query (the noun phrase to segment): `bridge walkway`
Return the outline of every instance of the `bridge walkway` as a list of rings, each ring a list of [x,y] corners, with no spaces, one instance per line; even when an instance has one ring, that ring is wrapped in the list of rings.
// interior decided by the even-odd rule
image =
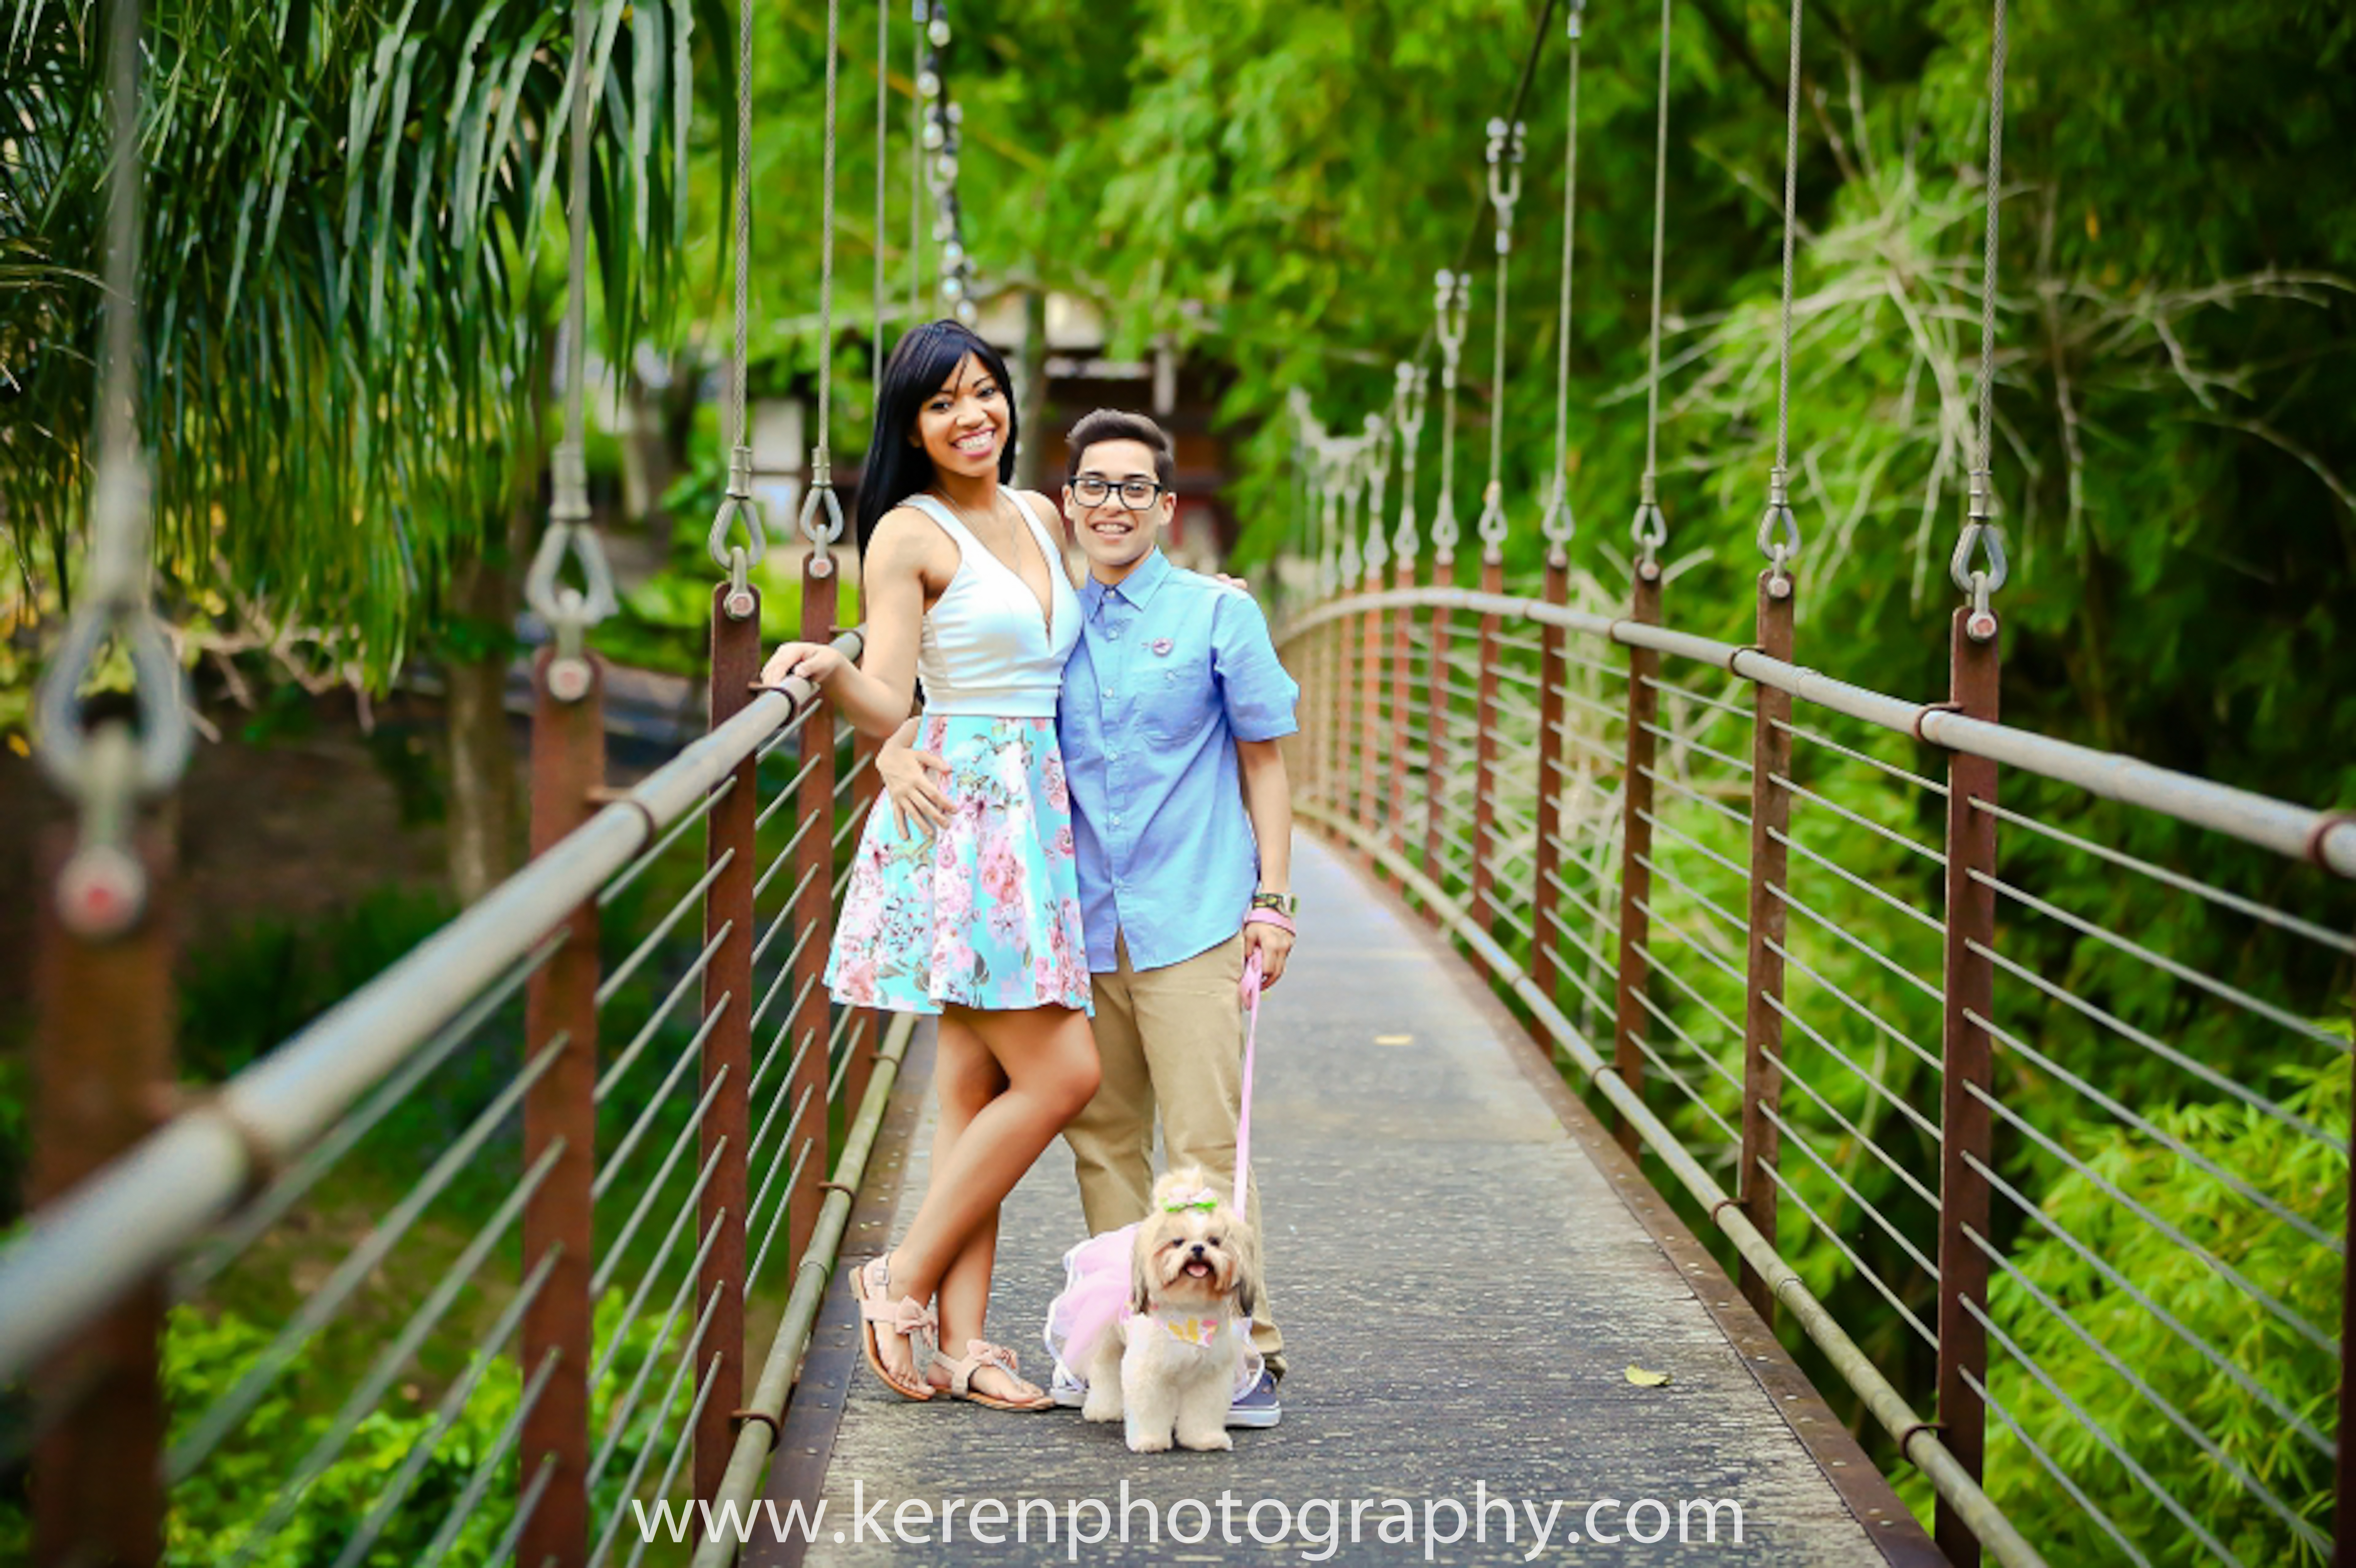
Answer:
[[[812,1545],[755,1546],[746,1563],[854,1568],[883,1563],[1066,1563],[1075,1499],[1151,1501],[1156,1520],[1205,1541],[1146,1541],[1144,1509],[1131,1509],[1131,1538],[1080,1545],[1078,1560],[1109,1564],[1299,1560],[1371,1563],[1425,1560],[1426,1502],[1437,1538],[1456,1529],[1444,1499],[1509,1499],[1517,1517],[1510,1541],[1493,1506],[1485,1541],[1433,1541],[1430,1561],[1469,1564],[1533,1561],[1529,1506],[1562,1505],[1541,1559],[1588,1563],[1924,1564],[1944,1560],[1722,1273],[1459,957],[1329,842],[1302,834],[1295,850],[1305,939],[1263,1012],[1254,1135],[1271,1289],[1291,1361],[1278,1429],[1238,1433],[1234,1454],[1130,1455],[1117,1432],[1063,1411],[1034,1416],[894,1399],[859,1365],[845,1272],[839,1269],[770,1476],[773,1499],[822,1495],[828,1509]],[[991,1326],[1044,1382],[1037,1325],[1081,1221],[1068,1152],[1058,1142],[1018,1188],[1005,1209]],[[845,1247],[848,1262],[878,1251],[923,1188],[932,1128],[922,1041]],[[1053,1543],[1033,1508],[1023,1541],[984,1545],[966,1531],[971,1499],[1048,1499],[1058,1513]],[[1689,1499],[1740,1502],[1742,1542],[1721,1509],[1719,1544],[1677,1543],[1678,1504]],[[1267,1498],[1299,1518],[1283,1545],[1254,1542],[1245,1510]],[[1415,1524],[1411,1543],[1383,1541],[1384,1500],[1349,1519],[1353,1499],[1406,1499]],[[873,1538],[905,1499],[924,1499],[936,1518],[890,1542]],[[1338,1541],[1320,1545],[1330,1526],[1312,1499],[1338,1499]],[[1589,1505],[1612,1499],[1594,1520],[1619,1542],[1586,1540]],[[937,1520],[944,1499],[964,1499],[945,1541]],[[1665,1386],[1634,1386],[1630,1365],[1669,1373]],[[1216,1513],[1221,1492],[1236,1498],[1230,1546]],[[1627,1504],[1662,1499],[1667,1514],[1635,1513]],[[1258,1514],[1260,1534],[1276,1535],[1278,1513]]]

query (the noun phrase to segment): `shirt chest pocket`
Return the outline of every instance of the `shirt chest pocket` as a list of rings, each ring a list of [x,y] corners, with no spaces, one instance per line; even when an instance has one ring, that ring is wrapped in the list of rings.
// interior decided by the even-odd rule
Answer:
[[[1149,646],[1141,663],[1139,720],[1148,740],[1161,743],[1179,743],[1194,739],[1212,717],[1216,697],[1209,669],[1207,650],[1191,649],[1182,644],[1164,653],[1156,653]]]

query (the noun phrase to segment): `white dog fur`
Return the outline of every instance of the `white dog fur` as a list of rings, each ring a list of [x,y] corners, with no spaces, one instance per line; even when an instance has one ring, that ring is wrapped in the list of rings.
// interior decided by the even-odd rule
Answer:
[[[1083,1415],[1092,1422],[1124,1421],[1127,1447],[1136,1453],[1162,1452],[1175,1445],[1193,1450],[1228,1450],[1234,1445],[1225,1427],[1239,1365],[1248,1348],[1253,1304],[1259,1291],[1258,1240],[1226,1198],[1218,1194],[1199,1167],[1166,1174],[1154,1187],[1150,1213],[1138,1231],[1132,1255],[1130,1312],[1105,1336],[1094,1353]]]

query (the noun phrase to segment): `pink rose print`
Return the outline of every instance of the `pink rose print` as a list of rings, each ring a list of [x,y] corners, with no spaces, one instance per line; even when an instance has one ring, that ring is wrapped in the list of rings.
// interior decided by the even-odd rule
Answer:
[[[872,1005],[876,997],[876,966],[871,956],[845,960],[839,968],[834,983],[835,987],[848,1001],[859,1005]]]

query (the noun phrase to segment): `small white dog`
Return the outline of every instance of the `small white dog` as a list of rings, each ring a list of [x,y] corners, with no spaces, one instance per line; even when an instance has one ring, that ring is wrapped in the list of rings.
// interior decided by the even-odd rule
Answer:
[[[1166,1174],[1154,1187],[1151,1211],[1137,1232],[1132,1256],[1130,1311],[1099,1342],[1092,1358],[1083,1416],[1093,1422],[1124,1421],[1127,1447],[1137,1453],[1167,1451],[1173,1444],[1193,1450],[1231,1450],[1226,1423],[1239,1365],[1248,1348],[1253,1305],[1259,1289],[1258,1238],[1198,1167]]]

